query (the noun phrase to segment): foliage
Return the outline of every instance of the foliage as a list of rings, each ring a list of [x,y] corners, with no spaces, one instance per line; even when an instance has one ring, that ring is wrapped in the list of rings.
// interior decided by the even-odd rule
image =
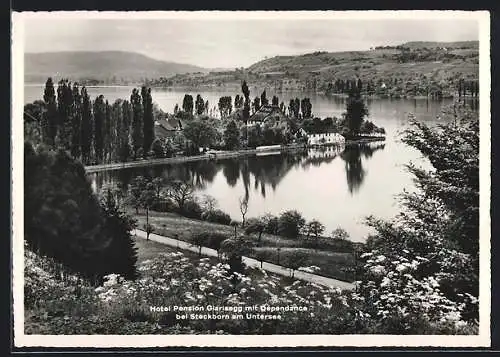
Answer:
[[[25,321],[26,333],[45,334],[161,334],[301,334],[388,334],[391,326],[379,323],[380,318],[365,311],[370,304],[359,294],[297,280],[288,282],[261,269],[246,270],[244,274],[231,274],[229,264],[211,263],[209,258],[194,259],[179,252],[166,253],[140,264],[141,280],[127,281],[116,275],[108,276],[105,283],[96,289],[79,282],[76,276],[66,275],[63,281],[54,265],[25,249],[25,298],[27,313]],[[150,310],[150,306],[185,306],[189,304],[193,306],[271,306],[303,306],[307,311],[291,311],[270,313],[282,317],[278,320],[176,320],[172,312],[155,312]],[[424,320],[415,329],[401,330],[407,334],[477,334],[477,327],[471,323],[461,327],[459,323],[447,320],[430,323]]]
[[[26,142],[24,153],[25,174],[24,193],[29,199],[25,200],[24,209],[24,223],[25,239],[31,249],[56,260],[72,271],[77,272],[94,282],[99,281],[103,276],[112,272],[116,272],[133,277],[134,252],[130,247],[130,233],[132,222],[118,208],[114,202],[108,200],[103,207],[93,192],[82,165],[73,159],[64,150],[49,151],[41,145],[36,150]],[[115,256],[116,252],[120,252],[120,257]]]
[[[356,136],[359,135],[362,124],[365,116],[370,115],[359,90],[354,90],[349,91],[349,97],[347,97],[345,118],[350,135]]]
[[[194,105],[193,98],[191,95],[187,94],[186,93],[183,99],[182,108],[184,112],[191,116],[193,115],[193,111]]]
[[[224,141],[226,149],[231,150],[237,149],[238,148],[240,144],[240,139],[239,141],[240,134],[236,124],[234,121],[230,121],[227,125],[225,130],[224,133]]]
[[[231,221],[231,217],[226,213],[219,209],[214,209],[216,210],[205,211],[201,216],[202,219],[207,221],[210,222],[222,224],[227,225],[229,225]]]
[[[363,260],[364,264],[364,273],[361,293],[372,301],[374,306],[380,306],[379,313],[385,312],[384,321],[404,329],[414,329],[412,318],[417,315],[429,322],[448,321],[462,325],[467,321],[478,320],[477,301],[478,292],[479,220],[479,132],[478,118],[467,111],[459,112],[460,108],[455,108],[460,122],[441,125],[433,128],[418,122],[412,123],[412,128],[406,132],[403,140],[420,151],[432,164],[433,170],[427,171],[414,165],[407,166],[416,179],[417,191],[402,194],[403,211],[394,222],[385,222],[371,217],[368,222],[376,230],[376,234],[369,238]]]
[[[300,250],[295,250],[284,258],[283,265],[291,269],[291,276],[294,277],[294,272],[298,269],[307,265],[309,257],[308,257],[307,253],[304,252]]]
[[[203,147],[209,147],[214,144],[214,142],[218,134],[215,128],[210,124],[200,120],[191,120],[184,128],[183,133],[186,139],[191,141],[196,148]]]
[[[147,153],[151,148],[155,137],[154,126],[153,104],[152,99],[151,92],[151,88],[146,88],[144,85],[141,89],[141,93],[143,108],[143,126],[142,130],[143,134],[143,150]]]
[[[310,237],[311,235],[317,238],[324,232],[325,227],[322,223],[317,220],[314,220],[309,222],[304,226],[304,230],[307,236]]]
[[[279,217],[278,222],[278,234],[288,238],[297,238],[301,230],[304,226],[306,222],[302,215],[298,211],[294,210],[284,211]]]
[[[179,210],[183,211],[187,201],[192,201],[194,192],[194,188],[191,184],[178,180],[169,183],[167,188],[166,195],[175,202]]]
[[[331,238],[333,239],[348,240],[349,236],[349,234],[342,228],[335,228],[331,233]]]
[[[232,100],[231,96],[224,96],[219,99],[218,106],[219,111],[222,118],[226,118],[227,117],[231,114],[232,110]]]
[[[152,144],[151,147],[151,151],[152,151],[155,158],[161,158],[165,157],[165,153],[163,144],[162,144],[161,140],[157,139],[155,139]]]

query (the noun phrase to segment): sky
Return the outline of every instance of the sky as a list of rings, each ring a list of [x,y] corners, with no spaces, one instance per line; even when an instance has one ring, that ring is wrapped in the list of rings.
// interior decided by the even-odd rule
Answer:
[[[227,68],[246,67],[267,57],[302,54],[317,51],[327,51],[331,52],[357,50],[368,50],[371,46],[386,45],[395,45],[410,41],[466,41],[479,39],[479,29],[477,20],[467,18],[425,19],[398,18],[384,19],[359,19],[325,18],[317,19],[283,18],[251,19],[226,17],[222,19],[207,18],[189,19],[112,19],[66,18],[58,16],[50,18],[29,18],[24,20],[25,52],[82,51],[99,51],[116,50],[137,52],[159,60],[191,64],[209,68]]]

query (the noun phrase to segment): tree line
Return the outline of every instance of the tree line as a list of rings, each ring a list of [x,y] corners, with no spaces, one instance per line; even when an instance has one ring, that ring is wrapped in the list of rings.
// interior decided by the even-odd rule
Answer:
[[[79,87],[78,83],[72,83],[67,80],[59,80],[56,91],[52,78],[47,79],[44,90],[43,100],[39,100],[25,106],[25,121],[38,127],[39,141],[53,148],[61,148],[71,153],[72,157],[79,159],[85,164],[97,164],[115,161],[125,161],[130,158],[137,158],[149,155],[155,138],[154,125],[153,103],[150,88],[133,89],[129,101],[120,99],[111,104],[101,94],[92,101],[85,86]]]

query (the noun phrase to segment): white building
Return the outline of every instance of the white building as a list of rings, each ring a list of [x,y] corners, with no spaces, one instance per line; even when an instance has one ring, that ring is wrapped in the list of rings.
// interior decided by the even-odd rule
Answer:
[[[304,134],[307,138],[307,144],[312,146],[315,145],[345,145],[345,138],[341,134],[333,132],[312,132],[308,133],[301,128],[303,136]]]

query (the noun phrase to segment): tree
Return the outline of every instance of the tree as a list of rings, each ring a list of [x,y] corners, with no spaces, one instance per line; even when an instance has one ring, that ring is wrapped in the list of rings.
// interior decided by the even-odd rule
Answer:
[[[270,251],[262,249],[258,249],[260,250],[256,250],[254,254],[256,259],[260,262],[260,266],[262,270],[263,267],[263,262],[271,259],[272,255],[272,254]]]
[[[192,120],[184,127],[183,132],[186,139],[191,141],[193,145],[197,148],[203,147],[201,148],[209,147],[213,144],[216,138],[217,133],[214,127],[208,123],[204,121],[198,120]]]
[[[165,157],[165,154],[163,146],[160,140],[159,139],[155,139],[152,144],[151,146],[151,150],[155,158],[161,158]]]
[[[244,97],[243,114],[243,118],[245,121],[249,118],[250,114],[250,92],[247,85],[246,81],[243,81],[242,86],[242,92]]]
[[[275,106],[279,106],[279,99],[278,97],[274,95],[272,99],[272,105]]]
[[[199,249],[198,253],[199,257],[201,257],[202,249],[203,247],[208,245],[208,237],[207,233],[203,232],[199,233],[192,234],[189,240],[192,246],[197,246]]]
[[[308,237],[312,235],[316,238],[317,238],[324,232],[325,226],[320,222],[316,220],[315,220],[308,222],[304,228],[305,232],[307,232]]]
[[[247,221],[247,225],[245,229],[245,234],[249,235],[254,233],[258,233],[258,240],[257,240],[259,244],[260,245],[263,232],[265,231],[266,225],[261,219],[257,219],[253,218],[255,219],[250,219]]]
[[[71,110],[72,114],[71,131],[71,155],[75,158],[79,158],[81,154],[81,133],[82,111],[82,99],[78,85],[74,83],[72,92],[73,98]]]
[[[246,227],[245,226],[245,216],[248,210],[248,198],[240,198],[239,201],[239,206],[242,217],[242,228]]]
[[[335,228],[331,233],[331,238],[333,239],[348,240],[349,236],[349,234],[342,228]]]
[[[198,115],[202,115],[205,111],[205,103],[203,99],[199,93],[196,98],[195,106],[196,108],[196,114]]]
[[[260,102],[262,106],[265,106],[269,104],[266,93],[266,90],[264,90],[261,94],[260,98]]]
[[[143,148],[145,155],[151,150],[151,146],[154,140],[154,123],[153,106],[151,92],[151,88],[146,88],[144,85],[141,89],[141,93],[143,108]]]
[[[285,256],[284,263],[285,266],[291,269],[291,276],[293,279],[295,270],[296,270],[304,266],[308,263],[309,259],[309,258],[308,254],[300,250],[294,250],[289,254]]]
[[[130,184],[129,189],[128,201],[136,210],[136,214],[140,213],[139,212],[139,209],[142,205],[141,199],[142,191],[145,186],[146,182],[146,179],[142,176],[136,176],[132,181]]]
[[[82,159],[83,163],[88,164],[90,163],[91,155],[91,151],[93,135],[92,120],[92,114],[91,101],[89,96],[85,87],[82,87],[81,91],[82,101],[82,107],[81,136],[80,142],[81,146],[81,151]]]
[[[371,301],[381,301],[381,296],[393,294],[404,286],[406,293],[398,296],[397,306],[412,312],[412,316],[404,316],[396,309],[386,306],[387,314],[381,321],[381,326],[394,326],[394,320],[408,332],[416,330],[410,318],[418,314],[430,323],[436,324],[442,319],[446,320],[450,310],[458,320],[473,321],[478,319],[479,269],[479,120],[477,113],[471,112],[465,107],[456,107],[458,121],[432,127],[420,122],[413,121],[403,137],[403,142],[418,150],[434,167],[429,171],[411,164],[407,167],[414,177],[418,190],[414,192],[404,192],[401,197],[402,212],[394,221],[388,222],[371,217],[368,222],[377,232],[368,239],[362,259],[363,264],[360,294],[370,297]],[[365,286],[381,286],[376,291],[369,293]],[[454,115],[453,111],[442,114],[451,120]],[[421,303],[423,298],[431,304],[424,308]],[[437,301],[432,300],[431,296],[441,296]],[[367,312],[378,313],[367,308]]]
[[[191,95],[187,94],[184,95],[182,107],[184,112],[185,112],[192,116],[193,114],[193,106],[194,108],[193,98]]]
[[[234,273],[235,272],[242,273],[244,269],[244,264],[242,260],[243,256],[252,252],[253,246],[251,242],[247,238],[243,236],[238,237],[230,238],[223,241],[221,245],[221,251],[228,262],[230,267],[230,271]]]
[[[312,116],[312,105],[310,101],[310,98],[304,98],[303,100],[302,98],[301,104],[302,118],[311,118]]]
[[[305,224],[305,220],[299,212],[295,210],[290,210],[282,213],[278,220],[278,234],[290,238],[297,238],[301,230]]]
[[[359,91],[355,90],[351,90],[347,99],[346,106],[346,110],[345,117],[347,125],[350,135],[356,136],[359,135],[361,126],[363,122],[365,116],[369,115],[368,109],[367,109]]]
[[[212,196],[205,194],[203,197],[202,205],[205,212],[212,212],[216,210],[218,204],[216,199]]]
[[[57,145],[65,150],[69,151],[71,148],[72,124],[73,120],[73,95],[70,82],[66,79],[62,79],[58,82],[57,95],[58,128]]]
[[[57,127],[58,123],[57,114],[57,110],[56,97],[53,83],[52,78],[49,77],[46,82],[45,86],[43,99],[44,99],[46,110],[44,113],[42,123],[42,129],[44,140],[48,145],[54,146],[57,133]]]
[[[30,249],[40,254],[53,258],[71,271],[76,272],[93,283],[99,283],[103,276],[113,272],[132,275],[133,252],[127,249],[127,234],[130,230],[131,221],[121,214],[112,213],[108,207],[103,208],[93,191],[82,164],[62,149],[54,151],[40,145],[36,151],[31,144],[25,142],[24,159],[24,191],[28,198],[24,205],[24,237]],[[118,245],[121,252],[128,255],[115,260],[114,250]]]
[[[139,94],[138,90],[134,88],[132,92],[130,100],[132,108],[131,138],[132,148],[134,153],[134,157],[139,156],[139,148],[144,152],[143,147],[143,107],[141,101],[141,97]]]
[[[142,206],[146,211],[146,224],[144,225],[147,235],[146,237],[149,241],[149,235],[153,232],[153,228],[149,222],[149,211],[151,207],[155,204],[156,200],[156,192],[154,184],[150,181],[146,182],[141,191],[140,201]]]
[[[232,111],[232,100],[231,96],[224,96],[219,98],[218,108],[220,112],[221,117],[224,118],[230,115]]]
[[[107,250],[108,251],[107,260],[113,266],[108,269],[110,273],[117,273],[129,280],[134,279],[138,276],[136,267],[137,257],[137,251],[130,231],[136,226],[134,220],[123,212],[115,198],[112,189],[108,188],[102,193],[101,204],[105,217],[105,221],[104,230],[108,236],[112,238],[111,244]]]
[[[228,123],[224,132],[224,141],[225,145],[228,150],[233,150],[238,148],[240,144],[239,136],[239,132],[236,124],[233,120]]]
[[[168,185],[166,195],[176,203],[181,212],[184,208],[186,202],[192,200],[194,192],[194,188],[191,184],[178,180],[172,182]]]
[[[104,156],[104,125],[106,113],[106,106],[104,101],[104,97],[101,95],[95,99],[93,112],[94,114],[94,144],[95,158],[98,163],[102,163]]]
[[[261,105],[260,99],[259,97],[255,97],[253,103],[253,108],[254,112],[256,112],[260,109]]]

